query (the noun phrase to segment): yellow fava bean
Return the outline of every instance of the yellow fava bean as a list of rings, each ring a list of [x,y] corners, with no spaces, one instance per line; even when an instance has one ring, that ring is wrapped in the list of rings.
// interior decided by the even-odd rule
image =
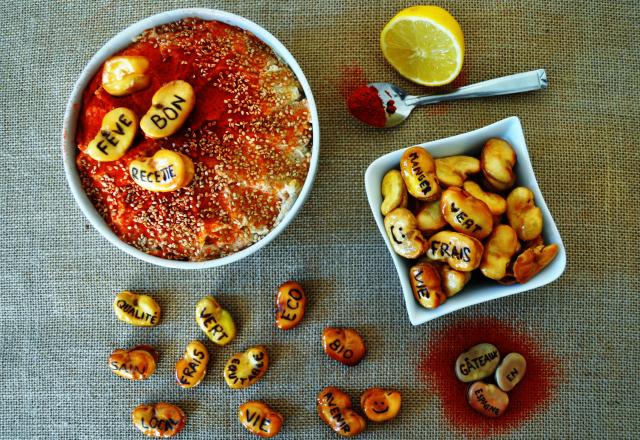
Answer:
[[[473,197],[484,202],[488,207],[494,216],[500,216],[505,213],[507,207],[505,198],[497,194],[483,191],[481,187],[476,182],[470,181],[465,181],[463,187],[463,189]]]
[[[150,64],[145,56],[117,56],[109,59],[105,62],[102,75],[102,86],[111,96],[124,96],[146,88],[149,84],[150,78],[146,73]]]
[[[469,281],[471,278],[471,272],[464,272],[453,269],[447,264],[438,264],[437,268],[439,272],[441,280],[442,289],[449,298],[460,292]]]
[[[441,287],[441,279],[438,271],[435,266],[429,263],[420,263],[410,268],[409,275],[411,285],[414,297],[421,306],[430,309],[435,308],[444,303],[447,297]]]
[[[265,373],[269,365],[269,358],[265,347],[261,346],[249,347],[245,352],[234,354],[227,362],[224,368],[224,377],[228,386],[233,389],[246,388],[258,381]]]
[[[184,123],[195,106],[195,92],[190,84],[181,80],[176,80],[166,84],[156,91],[152,99],[152,105],[141,120],[140,125],[146,136],[154,139],[167,137],[179,130]]]
[[[510,144],[502,139],[496,138],[491,138],[485,144],[481,152],[480,162],[482,171],[487,184],[497,191],[504,191],[510,188],[514,185],[516,178],[513,168],[516,162],[516,154]]]
[[[432,201],[438,199],[440,192],[440,188],[436,176],[436,172],[435,161],[429,152],[421,147],[414,146],[405,150],[401,158],[400,166],[402,176],[406,185],[408,192],[417,199],[423,201]]]
[[[155,192],[170,192],[184,187],[190,184],[194,176],[194,166],[192,160],[184,154],[164,149],[159,149],[152,157],[131,161],[129,167],[129,171],[133,181],[144,189]]]
[[[209,359],[209,353],[205,345],[201,341],[193,340],[187,345],[186,350],[182,358],[177,361],[175,369],[175,376],[178,383],[182,388],[191,388],[196,386],[204,379]]]
[[[293,328],[299,324],[304,316],[307,299],[304,290],[300,284],[294,281],[289,281],[284,283],[278,288],[278,292],[276,298],[276,326],[283,330],[288,330]]]
[[[385,217],[389,212],[398,207],[402,207],[406,208],[408,203],[408,196],[406,187],[400,171],[396,170],[391,170],[383,178],[381,186],[381,192],[384,199],[381,205],[381,212]]]
[[[475,174],[480,172],[480,161],[473,157],[460,155],[458,156],[452,156],[435,159],[436,175],[440,184],[447,186],[452,186],[461,187],[470,174]]]
[[[105,162],[114,161],[120,159],[131,145],[135,137],[137,126],[137,117],[134,112],[127,108],[123,107],[119,107],[108,112],[103,118],[101,127],[95,137],[89,144],[85,152],[96,161]]]
[[[489,237],[484,246],[484,251],[481,263],[479,267],[482,273],[487,277],[494,280],[502,280],[507,274],[507,268],[513,256],[520,248],[520,244],[517,236],[513,228],[507,225],[498,225]]]
[[[444,261],[452,268],[459,271],[469,272],[477,268],[480,264],[484,249],[482,243],[476,238],[461,233],[449,231],[441,231],[429,238],[426,257],[433,261]]]
[[[361,395],[361,406],[367,418],[375,422],[384,422],[395,418],[400,411],[402,398],[400,391],[377,388],[370,388]]]
[[[258,401],[249,401],[240,406],[238,412],[238,417],[241,423],[248,431],[261,437],[268,438],[274,437],[279,433],[284,422],[283,416],[279,413],[273,410],[267,405]]]
[[[417,228],[417,221],[413,214],[407,208],[396,208],[387,215],[384,219],[384,225],[392,247],[397,254],[410,259],[416,258],[423,254],[426,247],[426,242],[422,234]]]
[[[127,291],[123,291],[116,295],[113,305],[113,308],[117,318],[122,321],[135,326],[155,326],[160,322],[161,310],[158,304],[150,296],[137,294]]]
[[[418,210],[416,216],[417,224],[419,230],[427,234],[432,234],[445,227],[447,223],[442,215],[440,199],[430,202],[425,202]]]
[[[134,426],[142,432],[145,436],[160,438],[168,438],[176,435],[184,428],[186,421],[186,417],[183,411],[177,406],[164,402],[160,402],[155,404],[146,404],[140,405],[133,410],[131,415]]]
[[[113,373],[121,377],[134,381],[147,379],[155,372],[157,362],[159,357],[157,351],[152,347],[148,345],[140,345],[127,350],[118,349],[112,352],[108,360],[109,367]]]
[[[493,215],[485,203],[473,197],[458,187],[450,187],[442,193],[441,204],[442,213],[444,218],[455,230],[472,236],[479,239],[483,239],[489,235],[493,228]]]
[[[517,187],[511,191],[507,198],[507,209],[506,213],[508,221],[511,226],[516,232],[520,240],[525,241],[533,240],[541,234],[543,226],[542,211],[535,205],[533,193],[527,187]]]
[[[213,297],[208,296],[201,299],[196,306],[195,319],[201,329],[207,336],[210,340],[220,346],[224,346],[233,340],[236,334],[236,329],[235,324],[231,315],[227,310],[223,309]]]
[[[317,398],[317,412],[322,421],[334,430],[338,434],[345,437],[355,436],[362,432],[366,427],[366,423],[365,419],[353,410],[350,397],[340,389],[333,387],[327,387],[321,391]]]
[[[518,283],[525,283],[547,266],[555,257],[559,251],[559,247],[555,244],[545,246],[543,245],[532,247],[526,250],[516,258],[513,268],[514,277]]]

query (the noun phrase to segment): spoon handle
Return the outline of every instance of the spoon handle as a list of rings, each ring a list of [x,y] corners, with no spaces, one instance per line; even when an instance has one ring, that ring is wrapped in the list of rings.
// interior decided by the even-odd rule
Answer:
[[[446,101],[484,97],[511,94],[537,90],[545,88],[549,85],[544,68],[532,71],[525,72],[493,79],[462,87],[450,93],[437,95],[413,96],[408,96],[404,99],[406,104],[412,106],[418,106]]]

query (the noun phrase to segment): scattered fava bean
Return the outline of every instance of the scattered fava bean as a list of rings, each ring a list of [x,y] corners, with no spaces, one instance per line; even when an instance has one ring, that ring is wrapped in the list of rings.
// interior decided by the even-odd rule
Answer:
[[[402,207],[406,208],[408,203],[408,197],[407,190],[400,171],[396,170],[391,170],[383,178],[381,186],[381,192],[384,199],[381,205],[381,211],[384,217],[391,211],[398,207]]]
[[[215,299],[210,296],[206,296],[199,301],[196,306],[195,319],[201,329],[207,336],[210,340],[220,346],[224,346],[233,340],[236,334],[236,329],[235,324],[231,315],[227,310],[223,309]]]
[[[482,273],[487,277],[494,280],[502,280],[507,274],[507,270],[512,258],[521,247],[514,229],[507,225],[498,225],[493,231],[485,243],[482,261],[479,267]]]
[[[128,350],[118,349],[112,352],[108,360],[109,367],[113,373],[121,377],[134,381],[147,379],[155,372],[157,363],[159,357],[157,351],[152,347],[148,345],[138,345]]]
[[[501,363],[496,370],[495,374],[496,382],[500,389],[506,392],[511,391],[524,377],[526,370],[526,360],[521,354],[513,352],[506,355]]]
[[[507,208],[506,201],[503,197],[497,194],[483,191],[480,185],[472,181],[465,181],[463,185],[463,189],[476,199],[480,200],[486,204],[494,216],[500,216],[505,213]]]
[[[352,405],[351,400],[348,395],[338,388],[332,387],[327,387],[320,392],[317,399],[317,412],[322,421],[332,428],[335,432],[342,436],[347,437],[355,436],[362,432],[366,426],[366,422],[364,418],[352,409]]]
[[[273,410],[267,405],[258,401],[249,401],[240,406],[238,412],[238,417],[241,423],[248,431],[261,437],[270,438],[276,436],[280,431],[284,421],[283,415]]]
[[[224,377],[228,386],[233,389],[245,388],[250,386],[259,380],[264,375],[268,368],[269,364],[269,358],[265,347],[261,346],[252,346],[244,352],[237,353],[228,360],[224,368]]]
[[[436,172],[435,161],[429,152],[421,147],[416,146],[405,149],[400,162],[401,173],[409,193],[418,200],[425,201],[432,201],[438,199],[440,192],[440,188],[436,176]]]
[[[128,108],[123,107],[119,107],[110,111],[103,117],[100,129],[94,138],[87,147],[86,152],[93,159],[100,162],[108,162],[120,159],[131,145],[135,137],[138,120],[136,114]]]
[[[135,326],[154,326],[158,324],[160,320],[161,312],[159,305],[149,295],[140,295],[127,291],[123,291],[116,295],[113,306],[117,319]]]
[[[194,177],[194,166],[192,160],[187,156],[181,153],[164,149],[160,149],[151,157],[140,159],[132,160],[129,165],[129,173],[134,182],[143,188],[150,191],[157,192],[169,192],[177,190],[189,185]]]
[[[128,95],[145,88],[149,85],[150,78],[146,73],[149,66],[149,61],[143,56],[117,56],[109,59],[104,63],[102,78],[102,86],[106,92],[113,96],[123,96]]]
[[[435,159],[436,173],[439,183],[445,186],[452,186],[461,187],[469,175],[479,173],[481,169],[479,160],[473,157],[461,155],[456,156],[451,156]]]
[[[416,217],[418,229],[425,234],[432,234],[444,228],[447,224],[447,223],[442,215],[440,200],[438,200],[431,202],[425,202],[417,211]]]
[[[500,355],[498,349],[494,345],[487,343],[481,343],[472,347],[458,356],[455,366],[455,372],[458,379],[463,382],[471,382],[479,380],[489,376],[495,371],[500,362]]]
[[[418,229],[417,221],[412,212],[405,208],[396,208],[387,215],[384,219],[385,229],[392,247],[397,254],[410,259],[416,258],[423,254],[426,248],[426,242],[422,234]]]
[[[176,80],[168,83],[159,88],[152,97],[152,105],[140,121],[140,126],[147,137],[155,139],[167,137],[179,130],[184,123],[195,106],[195,93],[192,87],[188,82],[180,80]]]
[[[353,366],[359,363],[366,353],[366,347],[363,339],[355,330],[347,328],[338,328],[328,327],[323,330],[322,339],[323,349],[328,356],[339,362],[349,366]]]
[[[469,272],[475,269],[480,265],[484,249],[482,242],[475,238],[468,235],[457,232],[449,231],[441,231],[430,237],[428,244],[428,248],[426,256],[429,260],[436,261],[444,261],[452,268],[459,271]]]
[[[559,251],[559,248],[557,244],[546,245],[542,245],[530,248],[526,250],[517,257],[513,267],[513,273],[515,278],[518,283],[525,283],[535,276],[553,260]]]
[[[509,223],[517,233],[519,239],[523,241],[533,240],[541,234],[543,226],[542,211],[535,205],[533,193],[527,187],[517,187],[507,196],[507,209],[506,213]]]
[[[164,438],[172,437],[179,433],[185,425],[186,421],[186,417],[183,411],[177,406],[163,402],[152,404],[144,404],[137,407],[132,411],[131,415],[134,426],[147,436],[151,437]]]
[[[496,138],[492,138],[487,141],[483,147],[481,152],[480,161],[481,168],[486,182],[493,190],[500,191],[506,191],[514,185],[516,178],[513,168],[516,162],[516,153],[508,142],[502,139]]]
[[[400,411],[402,398],[400,391],[377,388],[372,388],[365,391],[361,396],[361,407],[369,420],[376,422],[384,422],[395,418]]]
[[[501,416],[506,410],[509,404],[509,398],[507,394],[495,385],[491,384],[487,384],[481,381],[473,383],[469,388],[468,393],[468,402],[475,411],[487,417],[495,418]]]
[[[278,288],[278,292],[276,298],[276,326],[283,330],[288,330],[297,326],[303,320],[307,299],[303,287],[298,283],[294,281],[287,281]]]
[[[204,379],[209,359],[209,353],[205,345],[201,341],[193,340],[187,346],[183,357],[177,361],[175,369],[175,376],[178,383],[182,388],[191,388],[197,386]]]
[[[469,281],[471,278],[471,272],[464,272],[453,269],[447,264],[438,264],[437,268],[439,272],[442,284],[442,288],[447,297],[451,297],[460,292]]]
[[[428,263],[418,263],[410,268],[409,275],[411,285],[414,297],[421,306],[428,309],[433,309],[445,302],[447,298],[446,294],[442,291],[440,274],[434,264]]]
[[[457,231],[474,237],[478,239],[483,239],[489,235],[493,228],[493,216],[487,205],[483,202],[475,198],[465,191],[457,187],[451,187],[442,192],[441,204],[441,208],[444,219],[450,225]]]

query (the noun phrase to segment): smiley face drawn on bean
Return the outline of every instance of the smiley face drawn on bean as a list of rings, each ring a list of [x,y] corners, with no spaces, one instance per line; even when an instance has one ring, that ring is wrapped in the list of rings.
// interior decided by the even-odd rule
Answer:
[[[385,216],[384,221],[384,226],[392,247],[395,252],[403,257],[412,259],[418,257],[423,254],[426,249],[426,241],[421,233],[418,229],[417,221],[412,212],[405,208],[400,207],[395,209]]]
[[[400,410],[402,398],[400,392],[396,390],[377,388],[370,388],[362,394],[360,403],[365,415],[371,420],[375,422],[384,422],[392,419],[397,416]]]
[[[398,244],[402,244],[405,240],[407,236],[401,231],[403,230],[402,226],[397,226],[393,225],[390,227],[392,239]],[[400,232],[401,239],[398,239],[396,235],[396,231]]]

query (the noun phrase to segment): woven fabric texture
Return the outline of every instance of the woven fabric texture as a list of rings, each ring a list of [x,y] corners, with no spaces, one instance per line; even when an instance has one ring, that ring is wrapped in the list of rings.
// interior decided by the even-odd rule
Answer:
[[[447,423],[438,397],[417,371],[432,335],[465,318],[492,317],[507,323],[517,323],[557,357],[564,375],[547,407],[503,435],[512,438],[639,438],[638,398],[640,260],[638,256],[639,204],[638,151],[640,4],[636,1],[438,1],[458,18],[464,30],[467,50],[461,82],[470,83],[523,71],[546,67],[551,87],[543,92],[443,104],[417,111],[404,126],[387,132],[365,127],[348,115],[342,91],[351,82],[362,79],[394,82],[415,94],[429,91],[403,80],[381,57],[378,35],[388,18],[412,2],[324,1],[43,1],[5,1],[0,8],[0,91],[3,173],[0,188],[0,225],[5,240],[0,281],[0,413],[0,439],[142,439],[130,422],[130,411],[139,403],[165,400],[179,404],[189,416],[180,439],[252,438],[237,421],[236,410],[245,400],[262,399],[284,414],[286,421],[280,438],[337,438],[315,413],[316,394],[328,384],[344,388],[356,403],[361,392],[371,386],[392,386],[404,392],[401,415],[389,424],[371,424],[360,439],[456,438],[466,433]],[[238,13],[269,29],[292,52],[306,74],[317,101],[321,122],[321,160],[314,187],[302,211],[281,236],[255,255],[227,267],[198,271],[167,270],[138,261],[113,247],[92,228],[74,202],[65,180],[60,143],[64,108],[74,83],[91,56],[119,30],[154,13],[195,5]],[[469,131],[512,115],[521,117],[536,177],[566,245],[568,262],[564,275],[552,285],[466,309],[415,328],[409,323],[395,269],[372,217],[364,192],[364,170],[378,156],[401,147]],[[174,384],[173,366],[190,339],[203,337],[193,318],[196,301],[211,293],[235,316],[239,336],[225,349],[209,345],[212,359],[204,384],[187,392]],[[222,382],[222,366],[230,355],[258,342],[268,347],[273,364],[260,383],[243,391],[231,390]],[[111,350],[141,343],[154,344],[161,354],[157,374],[138,384],[116,378],[105,365]],[[152,293],[163,308],[162,325],[152,329],[134,328],[116,320],[111,307],[114,294],[123,289]],[[321,351],[320,334],[326,325],[357,327],[367,341],[368,355],[361,364],[350,369],[332,361]],[[306,320],[294,331],[281,332],[272,324],[275,287],[290,278],[305,285],[309,298]]]

